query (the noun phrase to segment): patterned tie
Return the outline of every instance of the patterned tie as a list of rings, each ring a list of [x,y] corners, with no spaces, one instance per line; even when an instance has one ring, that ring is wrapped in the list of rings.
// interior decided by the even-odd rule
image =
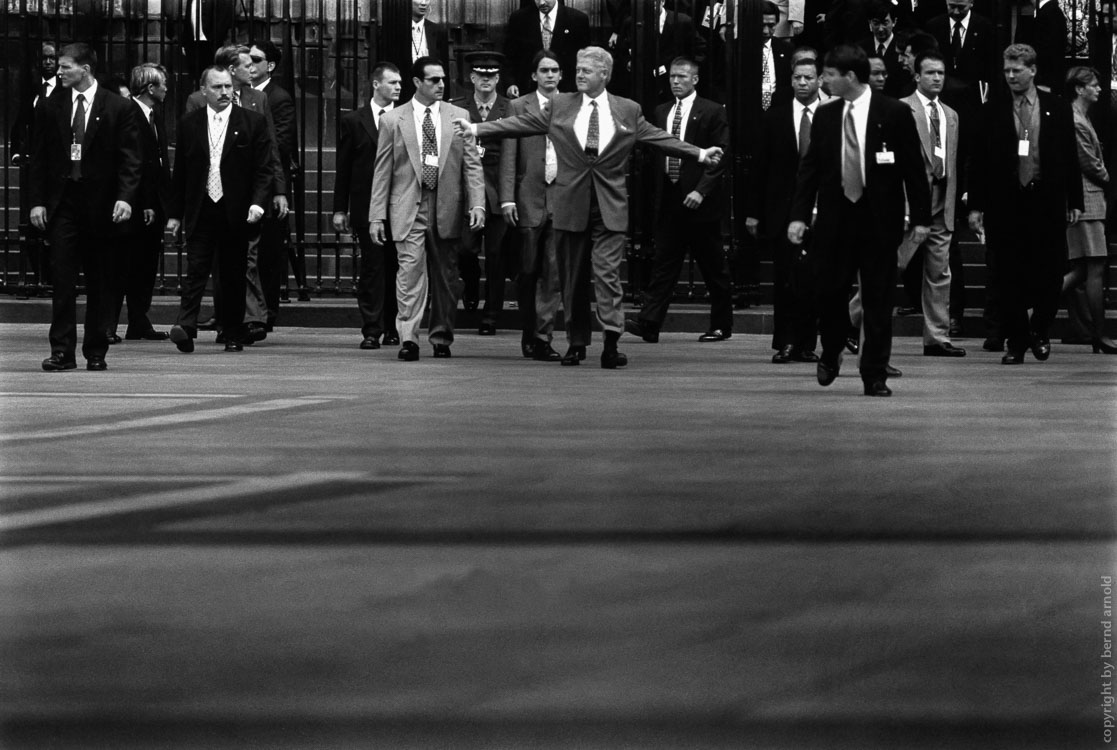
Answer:
[[[76,104],[72,124],[73,144],[80,146],[83,144],[85,132],[85,116],[84,95],[79,93],[76,98]],[[82,176],[80,159],[71,159],[71,178],[75,180],[80,180]]]
[[[806,154],[810,144],[811,121],[809,108],[804,107],[799,125],[798,138],[798,148],[799,160],[803,159]]]
[[[551,184],[557,176],[557,158],[553,144],[549,136],[545,136],[546,140],[545,165],[545,180],[546,184]]]
[[[586,155],[593,157],[598,155],[600,132],[598,105],[596,101],[590,101],[591,111],[589,120],[585,150]]]
[[[487,104],[478,104],[478,110],[482,121],[486,121],[490,110],[491,105]]]
[[[220,130],[221,126],[221,117],[215,112],[209,136],[210,149],[209,156],[209,170],[207,178],[207,193],[211,200],[215,203],[221,200],[223,196],[223,188],[220,174],[221,146]]]
[[[928,103],[928,110],[931,128],[934,144],[936,151],[942,147],[941,132],[941,125],[939,115],[938,108],[934,102]],[[937,180],[941,179],[944,175],[944,164],[942,158],[933,152],[932,160],[933,178]]]
[[[850,102],[843,124],[842,184],[845,197],[850,201],[856,203],[862,197],[864,185],[861,173],[860,156],[860,149],[853,116],[854,105]]]
[[[236,106],[241,106],[241,95],[239,90],[234,90],[233,95],[233,101]]]
[[[423,161],[422,172],[422,180],[424,187],[433,190],[437,188],[438,170],[436,165],[428,164],[428,156],[433,156],[437,161],[437,143],[435,129],[431,115],[431,110],[428,106],[425,111],[425,115],[422,126],[422,157]]]
[[[762,107],[764,111],[770,108],[772,99],[772,94],[771,67],[769,61],[769,48],[765,45],[762,49]]]
[[[672,183],[677,183],[680,177],[681,163],[680,159],[672,157],[668,157],[667,162],[667,170],[668,176]],[[682,100],[677,100],[672,126],[671,134],[677,138],[680,137],[683,107]]]
[[[962,25],[960,21],[956,21],[953,29],[950,46],[951,46],[952,68],[956,69],[958,59],[961,55],[962,45],[961,31]]]
[[[552,38],[552,28],[549,15],[545,15],[543,21],[541,33],[543,46],[543,49],[550,49]]]

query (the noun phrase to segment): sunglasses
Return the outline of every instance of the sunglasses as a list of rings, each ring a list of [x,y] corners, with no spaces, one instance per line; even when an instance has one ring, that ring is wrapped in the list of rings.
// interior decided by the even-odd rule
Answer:
[[[434,76],[430,77],[426,77],[422,79],[431,83],[432,84],[437,84],[445,80],[445,76]]]

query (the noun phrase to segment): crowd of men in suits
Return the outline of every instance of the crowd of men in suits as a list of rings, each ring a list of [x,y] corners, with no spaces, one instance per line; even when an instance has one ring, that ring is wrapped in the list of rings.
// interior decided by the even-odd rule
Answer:
[[[505,50],[469,54],[471,88],[448,101],[447,29],[427,19],[431,0],[413,0],[409,55],[375,66],[368,100],[341,119],[332,226],[356,236],[361,256],[357,292],[364,350],[398,344],[401,361],[420,359],[419,328],[430,297],[428,338],[436,358],[451,357],[456,309],[484,305],[478,334],[494,334],[508,278],[516,278],[524,357],[575,366],[586,359],[594,318],[605,334],[600,366],[611,370],[628,364],[617,345],[623,331],[656,343],[686,254],[695,259],[710,295],[710,325],[700,341],[724,341],[732,336],[732,286],[721,242],[729,129],[725,106],[699,94],[707,69],[707,46],[724,32],[724,4],[656,3],[659,59],[635,72],[627,61],[635,42],[630,2],[610,3],[610,50],[592,45],[587,16],[554,0],[533,0],[509,17]],[[1033,43],[996,50],[992,24],[973,10],[973,0],[947,0],[940,14],[886,0],[834,3],[823,13],[799,20],[771,2],[763,6],[759,71],[763,128],[748,182],[746,230],[769,248],[774,261],[775,326],[773,363],[814,362],[819,384],[830,385],[840,372],[843,349],[858,353],[865,395],[889,396],[893,286],[904,269],[924,316],[924,355],[964,357],[951,340],[959,325],[950,308],[951,265],[963,221],[986,236],[994,276],[989,350],[1006,350],[1004,364],[1020,364],[1027,349],[1046,360],[1058,296],[1049,280],[1067,254],[1063,228],[1083,206],[1068,104],[1039,86],[1060,81],[1067,25],[1055,2],[1042,2],[1029,32]],[[103,370],[123,297],[129,305],[127,338],[165,338],[147,319],[161,228],[185,234],[187,263],[180,313],[168,336],[182,352],[193,352],[202,297],[211,276],[215,287],[215,325],[226,351],[239,351],[272,331],[286,274],[286,218],[298,167],[293,99],[269,77],[280,57],[274,43],[218,48],[179,126],[173,173],[155,109],[166,94],[167,72],[149,63],[132,70],[129,102],[96,84],[96,56],[86,44],[44,50],[44,81],[54,56],[60,84],[34,107],[30,222],[50,239],[55,300],[47,371],[76,368],[75,290],[79,268],[85,271],[88,294],[83,351],[89,370]],[[642,310],[626,319],[620,275],[628,225],[627,163],[637,142],[654,147],[655,256]],[[651,111],[613,91],[638,74],[666,100]],[[566,353],[553,348],[556,312],[561,303],[566,323]],[[126,238],[128,256],[109,253],[114,238]],[[480,293],[478,252],[484,249],[486,290]]]

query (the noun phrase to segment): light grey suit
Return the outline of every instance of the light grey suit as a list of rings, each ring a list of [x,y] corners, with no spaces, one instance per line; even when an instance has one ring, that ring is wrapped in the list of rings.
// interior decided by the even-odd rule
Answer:
[[[482,166],[476,149],[455,136],[452,124],[454,118],[469,118],[467,111],[443,101],[439,105],[437,128],[440,132],[437,188],[431,192],[422,186],[422,148],[414,117],[415,107],[423,106],[411,100],[381,117],[369,212],[370,223],[388,221],[400,261],[396,287],[398,302],[397,328],[402,342],[416,342],[429,286],[432,293],[432,308],[429,327],[429,339],[432,344],[451,344],[457,305],[463,288],[458,272],[457,255],[464,222],[470,209],[485,206],[485,190]]]
[[[951,275],[949,265],[949,251],[954,227],[958,177],[957,163],[959,122],[957,112],[936,99],[940,108],[940,131],[943,137],[945,150],[944,159],[945,177],[937,182],[933,179],[934,142],[928,117],[928,110],[916,92],[900,100],[911,108],[916,123],[924,166],[931,192],[932,216],[929,235],[922,245],[924,249],[922,296],[922,305],[924,318],[923,339],[925,345],[949,343],[949,303]],[[899,247],[898,259],[900,270],[905,268],[920,247],[913,242],[910,229]]]

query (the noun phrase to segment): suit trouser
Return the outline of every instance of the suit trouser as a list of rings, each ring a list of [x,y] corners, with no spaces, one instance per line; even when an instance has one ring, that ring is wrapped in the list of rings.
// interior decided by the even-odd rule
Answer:
[[[157,221],[152,227],[144,226],[121,242],[121,250],[114,255],[110,264],[109,284],[112,316],[107,332],[115,332],[125,300],[128,306],[128,321],[126,335],[139,335],[150,331],[153,327],[148,316],[152,301],[154,284],[158,270],[159,256],[163,249],[163,224]]]
[[[906,269],[913,261],[921,263],[921,276],[922,280],[921,297],[923,316],[923,345],[949,343],[949,313],[951,274],[949,261],[952,233],[945,225],[945,188],[941,186],[932,186],[932,220],[928,237],[922,245],[917,245],[911,241],[911,230],[906,234],[898,252],[898,264],[900,269]],[[922,247],[923,253],[917,253]]]
[[[1045,195],[1041,184],[1034,182],[1030,186],[1020,188],[1010,202],[1013,207],[1013,216],[996,216],[986,220],[988,248],[994,257],[997,276],[1000,334],[1007,339],[1007,348],[1011,351],[1023,351],[1028,348],[1032,333],[1046,340],[1057,314],[1062,288],[1062,281],[1067,257],[1066,246],[1065,218],[1059,221],[1050,208],[1057,197]]]
[[[553,228],[552,221],[549,217],[541,226],[521,228],[521,267],[518,279],[518,302],[521,313],[523,341],[539,340],[551,342],[555,317],[561,298],[561,289],[556,247],[556,232]]]
[[[591,340],[591,315],[590,311],[591,289],[596,302],[598,320],[605,331],[622,333],[624,324],[623,301],[623,289],[620,278],[620,266],[623,259],[626,240],[625,232],[611,231],[605,227],[596,200],[591,200],[589,223],[585,230],[574,232],[556,229],[556,248],[559,265],[568,342],[570,346],[588,346]]]
[[[504,305],[506,271],[504,261],[504,242],[507,229],[507,225],[501,213],[488,212],[484,232],[485,272],[485,301],[482,322],[495,323]]]
[[[398,309],[395,290],[398,267],[395,243],[390,240],[379,246],[372,243],[368,225],[354,228],[361,254],[360,269],[357,284],[357,301],[362,320],[362,336],[366,338],[379,338],[382,334],[395,332]]]
[[[254,237],[248,240],[246,258],[245,285],[246,296],[245,300],[244,323],[252,323],[265,324],[268,319],[269,311],[261,278],[260,260],[261,246],[261,233],[257,233]]]
[[[439,238],[436,227],[437,205],[437,191],[423,188],[419,209],[411,229],[405,237],[396,240],[399,268],[396,279],[396,290],[398,305],[397,329],[402,341],[416,342],[429,288],[432,299],[428,338],[431,344],[451,344],[454,339],[454,323],[462,287],[458,266],[459,240]]]
[[[897,250],[882,243],[877,227],[878,217],[874,216],[866,198],[854,204],[842,197],[840,206],[835,207],[839,214],[837,232],[830,245],[832,255],[818,259],[816,279],[823,361],[836,362],[844,348],[850,325],[849,292],[855,280],[859,275],[864,339],[860,352],[860,372],[863,380],[886,380],[885,367],[889,362],[892,343],[892,315],[891,296],[897,273]]]
[[[281,288],[286,288],[287,250],[289,239],[288,223],[286,217],[281,219],[269,213],[261,221],[261,237],[257,257],[257,264],[266,312],[266,319],[269,324],[275,324],[279,308]]]
[[[682,202],[685,195],[677,184],[670,183],[665,176],[664,181],[662,215],[658,216],[655,234],[655,254],[644,306],[638,317],[658,330],[664,321],[688,250],[698,266],[710,298],[711,306],[709,330],[720,329],[729,333],[733,327],[731,282],[721,242],[720,217],[708,222],[694,219],[694,211],[685,207]]]
[[[784,236],[771,240],[773,263],[773,329],[772,348],[778,350],[790,345],[803,352],[813,352],[817,344],[818,322],[813,278],[808,265],[802,259],[803,246],[792,245]]]
[[[82,351],[84,357],[104,357],[108,348],[106,333],[110,324],[113,308],[107,299],[106,278],[111,242],[91,229],[92,222],[80,183],[67,180],[60,203],[49,220],[47,235],[49,240],[53,283],[52,323],[48,332],[52,354],[59,354],[69,361],[75,358],[77,340],[76,301],[79,270],[85,274],[86,302]]]
[[[226,217],[223,202],[214,203],[207,197],[202,199],[202,206],[193,232],[186,242],[187,262],[187,274],[182,286],[181,305],[176,324],[184,328],[192,336],[196,334],[199,312],[207,281],[215,264],[219,272],[215,278],[214,303],[217,323],[230,341],[243,341],[245,313],[248,238],[231,228]]]

